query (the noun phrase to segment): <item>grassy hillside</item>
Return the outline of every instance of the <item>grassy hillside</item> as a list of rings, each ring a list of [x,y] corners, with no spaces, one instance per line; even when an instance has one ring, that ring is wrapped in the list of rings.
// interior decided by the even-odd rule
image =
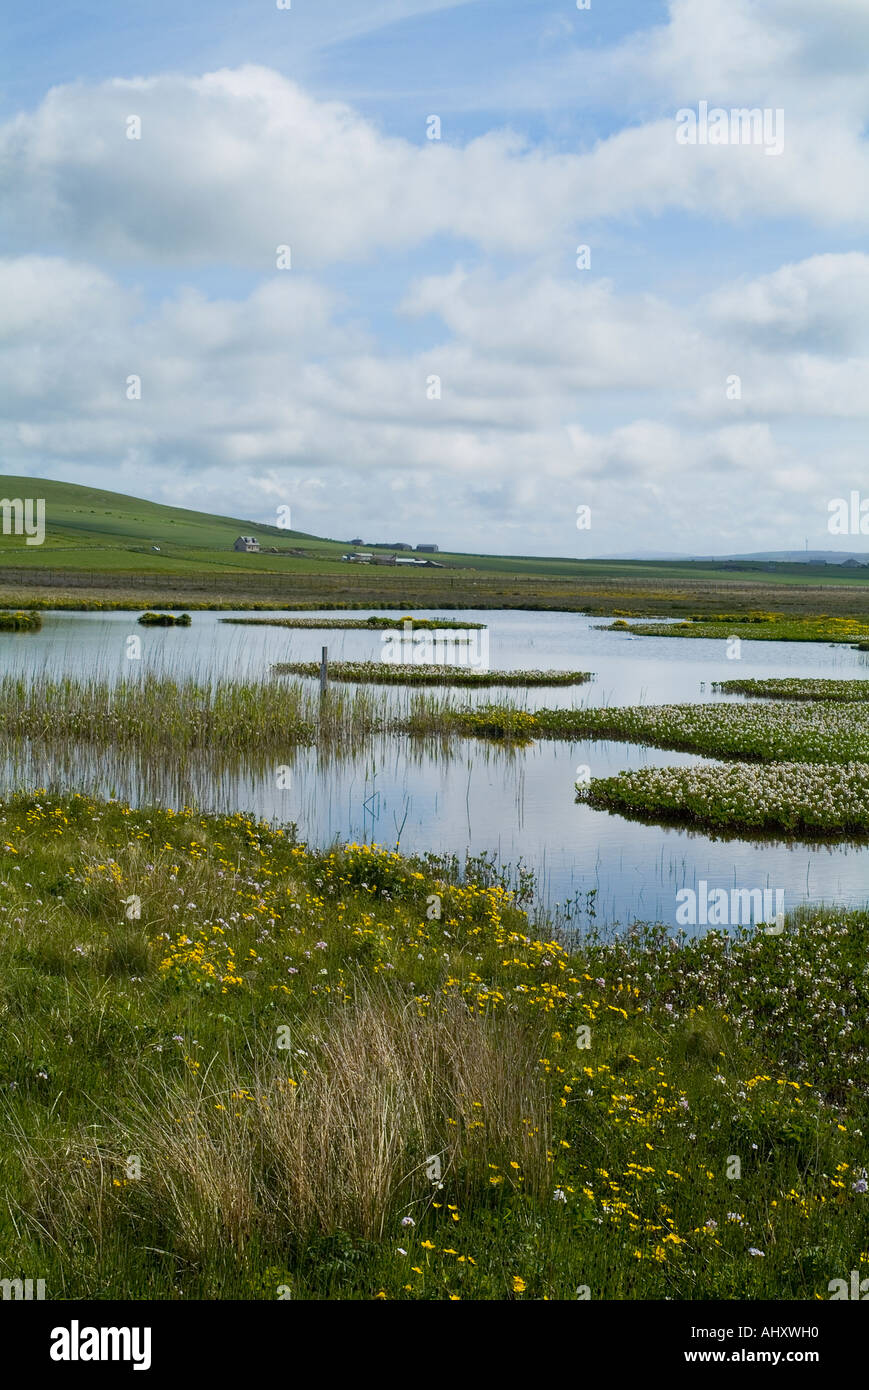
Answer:
[[[168,506],[117,493],[50,480],[5,476],[0,477],[0,491],[5,498],[42,496],[46,504],[46,536],[42,546],[27,545],[23,536],[0,534],[0,560],[10,565],[30,567],[139,570],[179,572],[200,565],[224,564],[236,568],[241,560],[258,562],[261,557],[236,555],[231,548],[238,534],[256,534],[262,544],[296,549],[317,539],[303,533],[251,521]]]

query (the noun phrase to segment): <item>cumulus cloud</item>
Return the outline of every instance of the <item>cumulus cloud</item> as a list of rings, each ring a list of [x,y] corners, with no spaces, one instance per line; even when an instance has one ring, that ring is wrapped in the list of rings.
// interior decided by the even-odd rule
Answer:
[[[862,258],[818,258],[709,298],[702,311],[578,277],[567,284],[533,270],[499,278],[486,269],[422,277],[409,289],[401,309],[407,315],[439,315],[443,341],[413,352],[386,350],[326,287],[276,272],[242,299],[217,299],[183,288],[154,306],[92,267],[60,258],[30,256],[0,261],[0,298],[8,307],[0,337],[0,441],[8,471],[66,477],[265,520],[287,501],[301,529],[328,534],[377,534],[449,523],[450,543],[480,549],[515,548],[516,526],[536,553],[576,552],[575,507],[590,504],[596,514],[595,549],[625,549],[627,535],[653,531],[678,549],[687,509],[695,519],[690,547],[716,548],[714,526],[735,537],[755,522],[745,514],[747,492],[772,499],[791,469],[802,478],[803,510],[813,514],[812,487],[824,496],[829,460],[777,435],[770,421],[811,410],[833,420],[866,411],[867,360],[745,346],[745,322],[788,323],[808,324],[838,301],[840,329],[847,319],[846,295],[831,295],[830,287],[865,269]],[[743,401],[725,399],[726,370],[743,371]],[[837,458],[842,477],[858,467],[858,449],[845,442]],[[130,375],[141,379],[141,399],[127,399]],[[429,399],[431,377],[439,377],[440,398]]]
[[[621,112],[623,123],[640,113],[707,99],[713,104],[787,106],[792,113],[840,113],[858,132],[869,102],[864,73],[869,56],[869,11],[862,0],[708,0],[669,0],[665,20],[633,27],[627,35],[608,45],[589,44],[581,19],[573,24],[573,43],[564,43],[560,62],[528,63],[506,74],[495,99],[518,106],[589,106]]]
[[[747,214],[799,216],[818,223],[846,220],[862,227],[869,223],[869,156],[859,125],[847,126],[835,115],[788,108],[785,155],[770,159],[759,146],[703,148],[677,145],[673,115],[619,131],[586,153],[564,154],[533,145],[508,130],[494,130],[462,146],[389,137],[347,104],[318,100],[270,69],[248,66],[192,78],[174,75],[54,88],[34,112],[19,115],[0,129],[0,176],[8,246],[21,251],[58,248],[80,254],[188,265],[221,262],[263,270],[275,264],[277,246],[289,245],[300,268],[373,258],[385,249],[410,248],[444,237],[469,241],[488,251],[529,255],[561,243],[585,220],[681,209],[726,219]],[[129,116],[141,120],[141,139],[127,139]]]
[[[601,50],[543,44],[550,104],[577,92],[621,102],[612,134],[569,152],[499,125],[463,144],[396,137],[348,103],[322,99],[269,67],[246,65],[193,76],[175,73],[54,87],[38,105],[0,126],[0,193],[8,257],[0,262],[0,441],[9,471],[64,477],[263,520],[288,501],[300,528],[327,534],[395,535],[406,530],[472,549],[562,553],[653,548],[717,550],[769,546],[771,522],[815,535],[826,527],[825,497],[861,483],[862,451],[852,422],[868,412],[869,257],[857,252],[817,254],[781,266],[770,241],[764,272],[720,282],[713,257],[687,241],[683,267],[669,261],[665,288],[633,289],[572,269],[573,249],[602,218],[620,223],[617,235],[654,250],[655,218],[674,212],[742,236],[764,235],[763,220],[851,234],[869,225],[868,95],[858,57],[869,53],[869,20],[864,0],[671,0],[666,21]],[[785,109],[785,152],[774,158],[758,146],[686,147],[675,142],[675,109],[703,100],[726,106],[768,105]],[[340,265],[371,263],[388,289],[367,318]],[[450,0],[379,0],[359,26],[448,8]],[[235,298],[204,289],[207,265],[234,268]],[[595,528],[579,541],[574,523],[577,504],[593,506]],[[277,269],[278,247],[289,245],[293,270]],[[126,383],[141,378],[142,399],[128,399]],[[127,139],[130,116],[141,121],[141,139]]]

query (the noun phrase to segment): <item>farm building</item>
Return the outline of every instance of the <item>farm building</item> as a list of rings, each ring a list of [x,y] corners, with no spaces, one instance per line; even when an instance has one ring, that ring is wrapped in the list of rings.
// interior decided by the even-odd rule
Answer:
[[[436,553],[439,548],[437,544],[419,544],[415,547],[417,552]]]
[[[260,545],[257,539],[253,537],[239,536],[234,544],[234,550],[238,552],[247,552],[258,553],[260,550]]]

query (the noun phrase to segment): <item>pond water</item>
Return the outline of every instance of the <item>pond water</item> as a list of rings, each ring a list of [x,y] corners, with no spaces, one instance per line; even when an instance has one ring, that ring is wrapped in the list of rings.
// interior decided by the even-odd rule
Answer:
[[[266,767],[253,756],[220,773],[207,766],[143,768],[106,750],[77,750],[62,762],[37,748],[16,748],[1,771],[5,787],[32,785],[76,788],[139,802],[156,799],[175,806],[194,802],[206,810],[245,809],[269,820],[296,821],[301,838],[320,846],[338,839],[364,839],[419,852],[488,853],[503,865],[522,865],[536,874],[539,903],[550,908],[578,898],[577,925],[585,925],[590,906],[600,927],[651,919],[674,925],[680,888],[783,889],[788,910],[803,902],[862,906],[869,900],[869,846],[862,844],[813,845],[773,840],[716,839],[704,833],[637,823],[574,803],[574,782],[578,765],[601,777],[632,767],[696,764],[700,757],[615,743],[541,743],[512,751],[475,741],[457,742],[447,757],[399,738],[384,738],[328,758],[316,749],[287,749],[280,787],[273,759]],[[413,615],[488,624],[491,669],[578,669],[595,673],[589,685],[509,691],[510,698],[529,706],[654,703],[728,699],[712,691],[712,682],[739,676],[868,677],[869,655],[842,646],[742,641],[740,660],[728,660],[724,641],[635,638],[599,630],[606,620],[564,613],[454,611]],[[223,623],[219,613],[194,612],[189,629],[139,628],[132,613],[49,613],[39,634],[0,634],[0,671],[49,676],[79,674],[119,678],[146,671],[213,678],[266,676],[275,662],[317,660],[325,643],[333,660],[380,659],[381,632],[268,628]],[[469,701],[489,702],[504,693],[504,687],[460,692]],[[141,660],[127,658],[127,637],[134,633],[142,639]],[[368,616],[325,612],[292,616]]]

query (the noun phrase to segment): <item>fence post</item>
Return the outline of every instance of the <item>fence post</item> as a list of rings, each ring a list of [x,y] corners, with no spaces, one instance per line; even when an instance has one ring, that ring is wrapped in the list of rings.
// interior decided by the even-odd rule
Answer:
[[[327,689],[328,675],[328,647],[324,646],[321,651],[320,678],[320,692],[321,696],[325,694]]]

